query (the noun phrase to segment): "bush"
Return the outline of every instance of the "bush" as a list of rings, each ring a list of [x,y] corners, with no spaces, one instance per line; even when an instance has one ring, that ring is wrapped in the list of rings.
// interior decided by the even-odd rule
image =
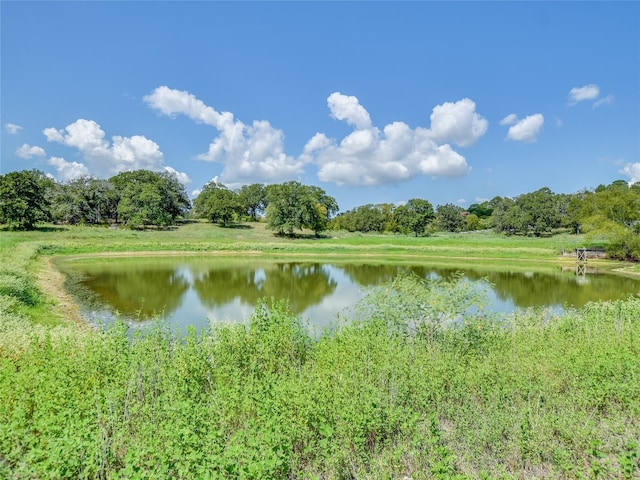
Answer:
[[[14,298],[21,304],[27,306],[35,306],[38,302],[40,297],[38,291],[33,282],[24,275],[16,272],[6,271],[0,271],[0,296],[5,296]]]
[[[628,230],[624,234],[618,235],[611,239],[609,244],[607,247],[607,252],[610,257],[616,259],[623,260],[640,261],[640,234],[635,234]]]

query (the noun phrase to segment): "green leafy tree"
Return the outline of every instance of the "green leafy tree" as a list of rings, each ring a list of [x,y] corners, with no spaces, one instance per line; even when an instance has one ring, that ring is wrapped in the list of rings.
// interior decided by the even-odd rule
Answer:
[[[528,221],[525,214],[512,198],[505,197],[493,199],[494,205],[491,220],[493,228],[497,232],[505,232],[509,234],[514,234],[520,232],[525,231]]]
[[[112,183],[105,179],[89,178],[85,185],[85,196],[89,209],[87,219],[88,223],[97,224],[117,220],[118,193]],[[168,182],[173,192],[171,193],[173,200],[180,203],[180,206],[171,212],[175,215],[184,215],[190,207],[190,203],[183,186],[174,179],[169,179]]]
[[[462,207],[449,203],[444,205],[438,205],[436,215],[436,224],[439,229],[443,231],[456,232],[462,231],[465,225],[465,221]]]
[[[585,194],[581,203],[579,213],[585,223],[593,223],[590,219],[594,217],[601,217],[618,224],[630,227],[640,220],[640,187],[634,186],[629,186],[625,181],[617,181],[607,186],[600,186],[592,193]]]
[[[386,224],[386,217],[381,205],[377,205],[367,204],[341,214],[334,218],[331,223],[331,228],[338,230],[347,230],[353,232],[357,231],[362,233],[373,232],[380,232],[384,231]]]
[[[327,229],[331,217],[337,213],[339,209],[337,202],[334,198],[326,194],[325,190],[316,186],[303,186],[305,202],[314,208],[308,208],[304,217],[304,226],[314,231],[316,235]]]
[[[50,210],[53,222],[75,225],[82,222],[87,208],[84,199],[78,195],[76,191],[65,184],[56,183],[49,192],[50,204]]]
[[[406,205],[400,205],[394,209],[394,217],[395,231],[404,234],[409,234],[412,232],[411,225],[411,218],[410,214]]]
[[[332,230],[337,231],[343,230],[354,231],[349,229],[349,216],[350,211],[346,211],[348,212],[343,212],[338,214],[329,221],[328,229]]]
[[[148,225],[167,226],[175,223],[178,217],[185,215],[190,207],[190,202],[183,185],[179,182],[175,176],[167,172],[155,172],[147,170],[138,170],[119,174],[108,180],[115,186],[118,195],[117,214],[117,220],[132,228],[144,227]]]
[[[252,221],[257,221],[259,216],[265,212],[267,202],[266,189],[265,185],[257,183],[242,186],[238,192],[238,198],[244,212],[244,213],[250,217]]]
[[[396,223],[394,215],[395,207],[393,204],[367,204],[356,208],[351,211],[350,231],[358,231],[363,233],[372,232],[381,232],[394,230]]]
[[[162,206],[165,211],[169,213],[172,223],[174,223],[179,218],[186,216],[192,206],[184,185],[180,182],[175,174],[167,172],[159,172],[159,190],[163,197],[163,201]]]
[[[234,221],[236,217],[244,211],[244,207],[238,194],[230,190],[223,184],[212,181],[205,185],[199,195],[194,201],[194,212],[197,217],[207,219],[214,223],[218,223],[224,226],[228,225]]]
[[[396,208],[394,212],[394,217],[396,221],[397,228],[404,233],[414,233],[416,236],[424,234],[428,225],[432,222],[435,217],[433,206],[427,200],[421,199],[410,199],[407,203]]]
[[[352,219],[349,231],[356,231],[364,233],[376,231],[381,231],[384,227],[384,218],[381,212],[373,205],[370,204],[357,207],[356,209],[352,211],[351,217]]]
[[[581,201],[577,200],[571,203],[571,208],[579,223],[590,238],[603,238],[608,244],[607,250],[610,256],[621,259],[640,260],[640,186],[628,184],[624,181],[616,181],[607,186],[601,185],[592,192],[582,192]]]
[[[523,194],[519,196],[514,200],[507,198],[502,199],[498,198],[493,200],[493,211],[491,221],[492,225],[497,232],[506,232],[512,234],[533,234],[537,236],[551,233],[554,228],[569,225],[569,199],[564,196],[555,195],[549,188],[544,187],[534,192]]]
[[[550,233],[552,229],[561,226],[561,218],[558,200],[557,196],[548,188],[545,187],[533,192],[521,195],[516,199],[516,204],[520,209],[526,224],[520,226],[520,233],[527,233],[531,231],[534,235],[539,236],[546,233]]]
[[[388,203],[384,203],[376,205],[382,214],[384,219],[384,226],[383,231],[388,232],[392,232],[396,231],[397,227],[395,216],[395,205]]]
[[[581,233],[583,220],[583,210],[586,199],[591,195],[593,195],[593,192],[587,190],[583,190],[572,195],[570,197],[566,210],[568,224],[574,233]]]
[[[337,202],[322,189],[316,186],[306,186],[296,181],[292,181],[281,184],[267,186],[267,195],[268,205],[266,211],[268,228],[281,233],[293,234],[294,230],[302,230],[306,228],[313,230],[317,234],[327,229],[330,219],[338,210]]]
[[[572,194],[555,194],[555,203],[559,218],[558,226],[561,227],[574,229],[570,212],[570,204],[574,195]]]
[[[56,184],[55,191],[52,196],[52,213],[54,221],[72,224],[84,223],[89,224],[96,224],[103,223],[116,218],[118,202],[118,194],[112,182],[87,176],[78,178],[64,184]]]
[[[53,182],[45,177],[42,172],[35,170],[12,171],[0,177],[0,223],[7,224],[11,228],[21,230],[29,230],[34,229],[37,223],[50,220],[50,203],[47,196],[47,189],[53,187]]]
[[[465,217],[465,230],[469,231],[473,231],[480,230],[484,228],[482,222],[476,214],[470,213]]]
[[[132,228],[145,227],[149,225],[166,226],[171,224],[171,218],[168,212],[162,210],[162,197],[155,185],[148,183],[137,185],[130,185],[123,191],[118,207],[118,213],[120,220]]]
[[[490,201],[486,201],[479,204],[477,203],[471,204],[467,210],[471,214],[476,215],[479,219],[483,219],[490,218],[493,212],[493,206]]]

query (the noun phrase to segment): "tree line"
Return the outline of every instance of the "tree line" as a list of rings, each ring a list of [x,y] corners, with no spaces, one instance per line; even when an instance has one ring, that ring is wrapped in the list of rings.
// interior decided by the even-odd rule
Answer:
[[[459,232],[467,230],[476,230],[474,223],[469,223],[469,212],[458,206],[453,204],[438,205],[435,209],[431,203],[424,199],[414,198],[401,205],[396,205],[388,203],[362,205],[333,217],[330,227],[335,230],[344,230],[365,233],[369,232],[410,234],[417,236],[422,236],[437,231]]]
[[[121,173],[108,179],[99,179],[92,177],[82,177],[66,183],[59,183],[37,170],[12,171],[0,177],[0,223],[7,224],[11,229],[27,230],[35,228],[37,223],[47,221],[64,224],[120,224],[132,228],[143,228],[149,226],[168,226],[187,215],[191,207],[191,202],[182,184],[171,173],[142,170]]]
[[[327,229],[332,216],[339,212],[336,200],[319,187],[304,185],[296,181],[268,185],[258,184],[245,185],[236,191],[230,190],[223,184],[213,181],[206,184],[193,203],[193,217],[204,218],[224,226],[245,219],[255,221],[264,216],[268,227],[278,233],[292,235],[294,231],[308,229],[318,234]]]
[[[352,232],[395,233],[422,236],[438,231],[457,232],[489,229],[509,235],[544,236],[562,229],[604,238],[609,245],[609,254],[616,258],[640,259],[640,183],[630,184],[622,180],[572,194],[555,194],[547,187],[511,198],[498,196],[481,203],[474,203],[466,209],[450,203],[434,207],[427,199],[414,198],[401,205],[387,203],[363,205],[339,214],[337,201],[321,188],[294,181],[269,185],[254,183],[233,191],[223,184],[213,181],[206,184],[192,203],[183,186],[172,173],[143,170],[124,172],[107,179],[84,177],[60,184],[38,170],[23,170],[0,175],[0,222],[13,229],[33,229],[39,221],[67,224],[118,224],[129,228],[166,227],[186,218],[204,219],[225,226],[240,222],[264,220],[275,233],[292,235],[295,231],[310,230],[318,234],[326,230],[344,230]]]
[[[243,221],[257,221],[265,217],[269,228],[280,234],[292,234],[297,230],[309,229],[318,234],[327,229],[331,218],[339,211],[337,201],[318,186],[308,186],[294,181],[273,185],[253,184],[244,186],[236,191],[214,181],[207,183],[192,203],[184,187],[172,173],[144,170],[124,172],[107,179],[84,177],[60,184],[36,169],[11,172],[0,176],[0,223],[17,230],[33,230],[39,222],[49,222],[74,225],[118,224],[129,228],[166,227],[188,218],[206,219],[224,226]]]
[[[593,190],[585,190],[572,194],[555,194],[547,187],[512,198],[497,196],[490,200],[470,205],[467,209],[451,204],[439,205],[434,208],[427,200],[411,199],[406,204],[398,206],[388,203],[363,205],[340,214],[332,219],[330,227],[336,230],[347,230],[353,232],[390,232],[423,235],[438,231],[456,232],[492,229],[496,232],[511,235],[546,236],[558,231],[570,231],[576,233],[588,233],[591,238],[600,238],[606,242],[609,255],[614,258],[640,260],[640,183],[630,184],[619,179],[608,185],[601,185]]]

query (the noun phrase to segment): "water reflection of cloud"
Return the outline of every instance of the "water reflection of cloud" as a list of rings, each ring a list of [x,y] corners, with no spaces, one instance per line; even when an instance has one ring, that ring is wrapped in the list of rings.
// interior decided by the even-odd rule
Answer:
[[[221,323],[242,323],[248,320],[255,310],[255,307],[242,301],[237,297],[232,300],[232,301],[218,307],[206,309],[207,313],[206,316],[210,324]]]
[[[312,306],[305,310],[301,316],[303,318],[308,318],[310,322],[320,331],[325,328],[328,328],[337,323],[339,315],[344,318],[353,318],[353,308],[358,299],[362,298],[364,294],[362,288],[355,284],[350,282],[339,286],[335,292],[325,298],[323,302]]]
[[[266,280],[266,274],[265,269],[261,268],[255,270],[254,277],[254,282],[257,288],[261,290]]]

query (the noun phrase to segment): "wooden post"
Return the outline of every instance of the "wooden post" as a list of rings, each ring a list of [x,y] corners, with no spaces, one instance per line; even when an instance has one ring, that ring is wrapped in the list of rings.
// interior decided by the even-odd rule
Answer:
[[[576,251],[576,259],[577,263],[587,263],[587,259],[586,248],[582,247],[584,248],[577,248]]]
[[[576,274],[579,279],[584,279],[586,273],[587,255],[587,251],[585,247],[580,248],[576,248]]]

